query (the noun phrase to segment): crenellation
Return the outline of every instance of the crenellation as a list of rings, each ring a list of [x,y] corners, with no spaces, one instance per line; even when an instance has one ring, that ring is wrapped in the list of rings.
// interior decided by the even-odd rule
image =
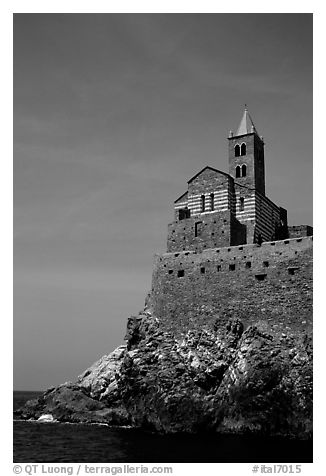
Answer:
[[[290,239],[287,245],[284,241],[276,242],[274,247],[267,243],[260,247],[249,244],[245,254],[236,247],[228,251],[228,248],[220,249],[218,254],[215,250],[208,250],[202,253],[184,256],[178,263],[172,254],[165,254],[164,258],[168,263],[169,269],[177,270],[183,269],[183,277],[177,282],[174,275],[167,275],[160,266],[154,266],[152,290],[155,314],[168,326],[181,330],[187,315],[196,316],[198,326],[208,325],[211,320],[219,316],[223,320],[231,311],[248,325],[256,319],[262,304],[274,315],[289,325],[292,319],[299,319],[303,309],[305,316],[311,316],[312,308],[312,242],[308,237],[299,242]],[[210,315],[201,313],[200,304],[210,305]],[[280,305],[279,297],[287,302],[286,307]],[[282,256],[275,252],[275,248],[282,248]]]

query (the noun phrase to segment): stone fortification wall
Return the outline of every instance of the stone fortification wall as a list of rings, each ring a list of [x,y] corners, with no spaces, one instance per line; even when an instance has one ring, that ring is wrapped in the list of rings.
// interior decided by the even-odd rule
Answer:
[[[239,318],[247,325],[262,320],[276,331],[282,332],[288,328],[300,331],[304,328],[310,329],[312,314],[312,236],[273,242],[266,242],[261,245],[246,245],[206,250],[200,253],[189,251],[174,253],[167,253],[155,256],[152,285],[152,301],[155,315],[161,319],[165,327],[176,333],[182,333],[193,327],[203,327],[211,324],[217,317],[223,326],[230,316]]]

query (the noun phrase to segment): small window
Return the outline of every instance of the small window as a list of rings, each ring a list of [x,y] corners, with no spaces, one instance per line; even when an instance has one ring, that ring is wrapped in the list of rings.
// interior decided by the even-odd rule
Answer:
[[[241,247],[237,248],[241,251],[243,250],[243,247]]]
[[[245,263],[247,264],[244,266],[248,269],[252,268],[251,267],[251,262],[249,261]]]
[[[169,269],[171,270],[168,270],[169,275],[170,274],[173,274],[173,270]]]
[[[205,274],[205,267],[201,267],[200,270],[201,274]]]
[[[240,200],[239,209],[240,211],[244,211],[244,197],[240,197],[240,198],[239,202]]]
[[[261,281],[263,281],[266,277],[268,275],[264,274],[259,274],[255,275],[256,280]]]
[[[210,205],[211,211],[214,211],[214,193],[211,193],[210,196]]]
[[[201,212],[204,212],[205,210],[205,195],[202,195],[201,198]]]
[[[299,268],[297,267],[290,267],[288,268],[288,272],[290,275],[294,275],[295,273]]]
[[[245,164],[243,164],[242,167],[242,177],[246,177],[246,170],[247,168]]]
[[[246,145],[247,144],[243,143],[241,145],[241,156],[247,155],[246,154]]]
[[[264,261],[263,264],[264,267],[269,267],[269,262],[268,261]]]
[[[301,242],[303,240],[301,238],[296,240],[297,242]]]
[[[284,244],[289,244],[289,242],[290,241],[286,240],[285,239]]]
[[[184,270],[178,270],[178,277],[183,277],[184,275]]]
[[[240,146],[238,145],[236,145],[234,151],[235,149],[235,157],[239,157],[240,155]]]
[[[235,269],[235,264],[231,264],[230,263],[229,268],[230,271],[234,271]]]
[[[240,166],[237,166],[236,169],[236,178],[239,178],[240,176]]]
[[[202,222],[196,222],[195,225],[195,237],[197,237],[201,235],[201,228]]]
[[[186,208],[182,209],[179,209],[179,221],[183,220],[190,217],[190,209]]]
[[[217,271],[220,272],[221,270],[221,265],[217,265]]]

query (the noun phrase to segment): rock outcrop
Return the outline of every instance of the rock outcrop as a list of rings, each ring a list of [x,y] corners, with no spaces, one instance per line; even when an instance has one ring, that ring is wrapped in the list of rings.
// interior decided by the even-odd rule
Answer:
[[[238,319],[231,319],[221,328],[218,315],[214,326],[196,330],[188,329],[180,339],[164,330],[159,321],[152,313],[147,301],[145,310],[128,320],[126,338],[127,342],[99,360],[88,369],[73,383],[69,382],[48,390],[37,399],[26,403],[16,414],[25,419],[37,419],[46,413],[58,421],[100,423],[115,425],[129,425],[160,432],[194,432],[205,431],[243,433],[247,432],[268,435],[278,435],[308,438],[312,432],[312,347],[311,336],[292,333],[287,329],[286,334],[275,334],[260,322],[245,329]]]

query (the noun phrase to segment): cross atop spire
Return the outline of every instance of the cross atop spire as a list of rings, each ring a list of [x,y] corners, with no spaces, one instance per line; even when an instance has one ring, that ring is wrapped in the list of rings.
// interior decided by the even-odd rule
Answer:
[[[245,107],[243,115],[239,126],[237,131],[236,136],[241,135],[242,135],[254,132],[258,135],[258,133],[251,117],[249,113],[247,108],[247,104],[245,104]]]

